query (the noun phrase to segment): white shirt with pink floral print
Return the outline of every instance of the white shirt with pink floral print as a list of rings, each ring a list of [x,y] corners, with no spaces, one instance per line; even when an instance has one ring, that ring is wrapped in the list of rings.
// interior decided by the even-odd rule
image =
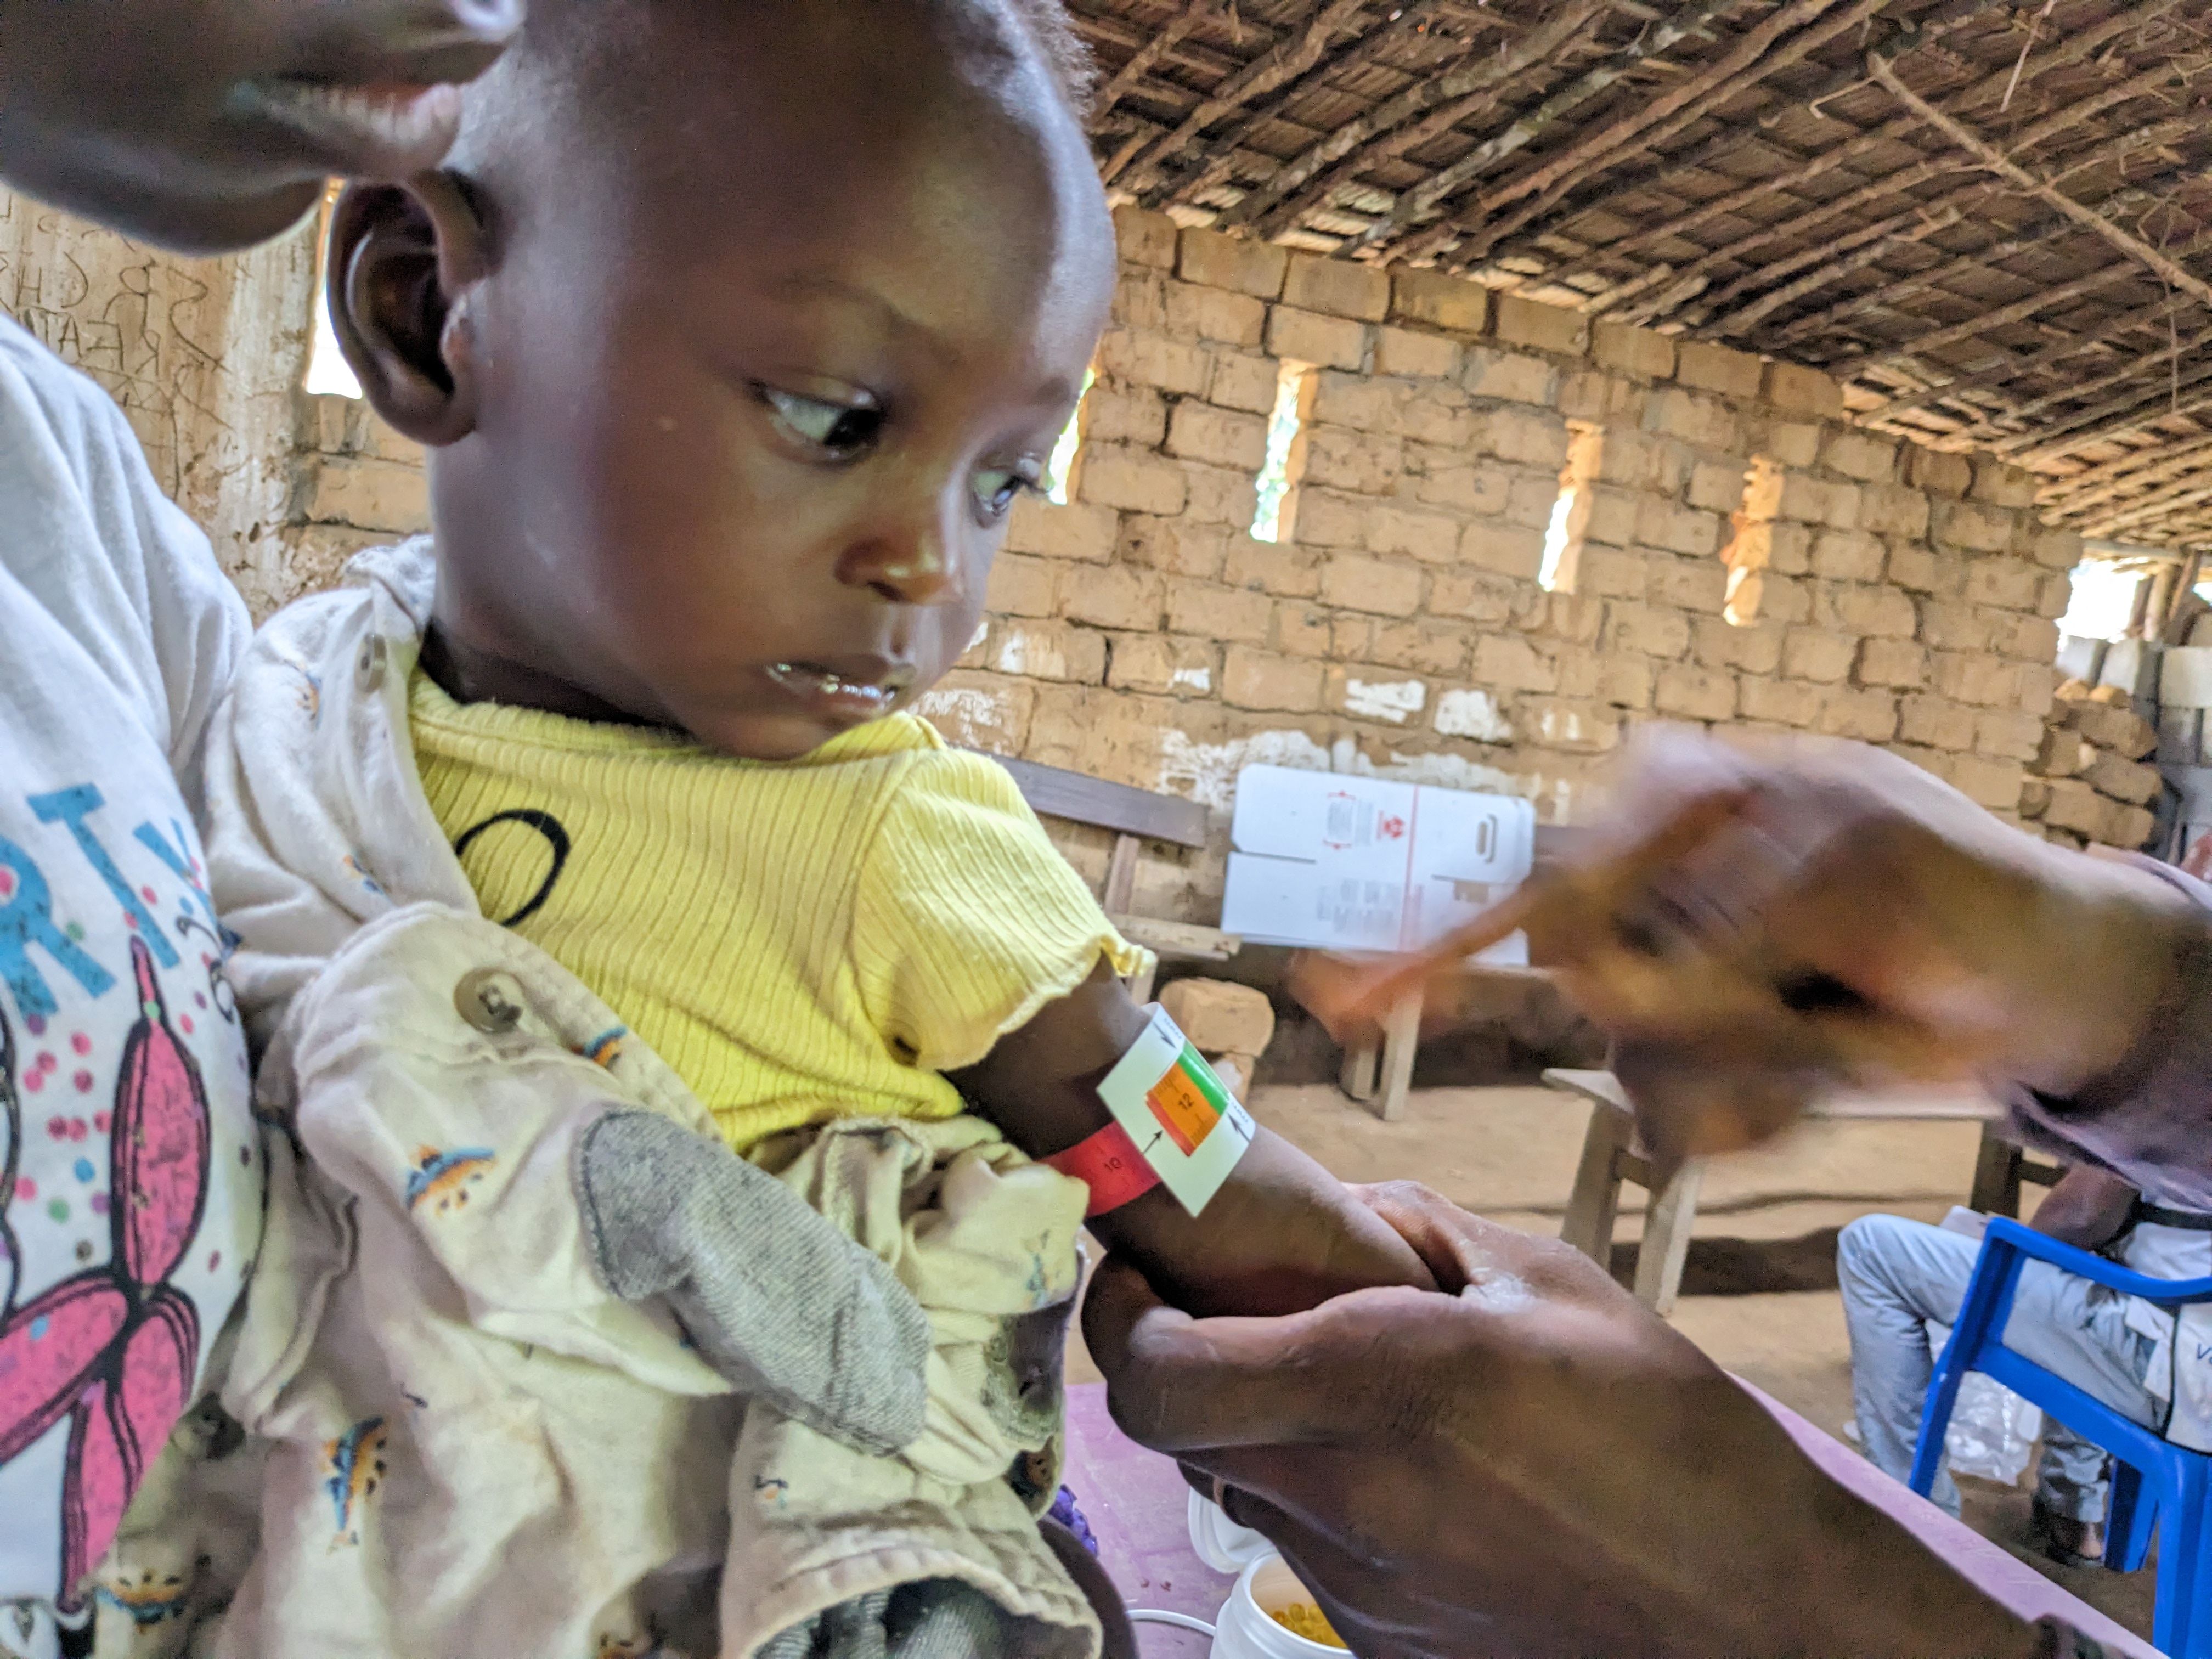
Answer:
[[[250,633],[246,614],[200,532],[159,492],[123,414],[98,386],[64,366],[18,326],[0,319],[0,1656],[45,1656],[104,1598],[136,1622],[159,1621],[169,1586],[90,1583],[131,1498],[201,1387],[207,1358],[249,1267],[260,1223],[261,1157],[250,1109],[246,1050],[222,974],[223,944],[207,893],[195,811],[207,720]]]

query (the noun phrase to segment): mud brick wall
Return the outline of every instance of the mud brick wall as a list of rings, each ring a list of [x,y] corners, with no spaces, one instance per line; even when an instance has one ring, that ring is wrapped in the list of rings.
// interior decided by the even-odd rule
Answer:
[[[2162,779],[2153,753],[2160,747],[2160,732],[2137,713],[2121,690],[2071,680],[2058,686],[2039,757],[2030,763],[2021,803],[2021,816],[2052,842],[2078,849],[2091,843],[2140,850],[2152,839]],[[2169,716],[2167,725],[2189,726],[2191,765],[2196,764],[2196,723]],[[2175,710],[2171,716],[2185,717],[2197,711]]]
[[[289,539],[301,375],[306,363],[315,262],[312,228],[234,258],[194,261],[171,257],[0,188],[0,310],[102,385],[125,409],[161,485],[209,530],[225,567],[261,612],[299,590]]]
[[[1261,762],[1382,774],[1529,796],[1548,822],[1585,816],[1604,762],[1638,721],[1659,719],[1832,734],[1892,745],[1996,810],[2016,817],[2052,702],[2056,629],[2080,542],[2035,520],[2029,475],[1987,459],[1913,450],[1849,424],[1835,384],[1817,373],[1550,308],[1439,276],[1322,260],[1123,211],[1121,283],[1089,398],[1071,503],[1020,507],[991,582],[988,626],[924,709],[956,740],[1227,807],[1239,767]],[[257,612],[330,580],[349,552],[425,526],[421,457],[352,400],[301,392],[316,281],[310,233],[234,260],[178,261],[0,195],[0,305],[119,396],[168,487],[204,522]],[[1275,544],[1248,533],[1284,362],[1314,367],[1290,535]],[[1144,861],[1137,905],[1152,915],[1210,920],[1218,903],[1226,820],[1210,853]],[[1574,591],[1547,591],[1537,578],[1571,450],[1583,477]],[[1727,620],[1730,560],[1756,544],[1758,615],[1743,627]],[[1066,831],[1061,843],[1082,869],[1103,872],[1104,840]]]
[[[925,707],[959,741],[1227,806],[1238,767],[1261,762],[1365,771],[1530,796],[1547,822],[1580,817],[1604,761],[1636,722],[1656,719],[1838,735],[1891,746],[2014,819],[2052,699],[2057,632],[2080,541],[2036,520],[2030,475],[1991,460],[1905,447],[1848,423],[1835,383],[1814,372],[1537,305],[1419,270],[1391,274],[1177,227],[1163,216],[1121,215],[1124,273],[1090,398],[1072,502],[1022,507],[993,579],[988,630]],[[1316,368],[1292,533],[1278,544],[1251,539],[1257,474],[1284,359]],[[1755,456],[1779,475],[1755,621],[1738,627],[1723,617],[1731,544]],[[1574,592],[1547,592],[1536,578],[1576,434],[1599,434]],[[1218,898],[1218,856],[1146,868],[1155,903],[1199,916]]]

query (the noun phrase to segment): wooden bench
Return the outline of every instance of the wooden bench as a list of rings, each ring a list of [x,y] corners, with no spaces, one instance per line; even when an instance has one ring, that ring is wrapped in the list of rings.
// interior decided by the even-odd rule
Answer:
[[[1165,960],[1220,963],[1237,955],[1243,940],[1216,928],[1136,915],[1132,910],[1138,860],[1145,841],[1196,849],[1208,844],[1207,811],[1196,802],[1032,762],[993,756],[1013,779],[1026,802],[1038,816],[1113,831],[1115,836],[1100,896],[1103,908],[1124,938]],[[1140,1004],[1152,1000],[1154,975],[1148,971],[1130,980],[1131,993]]]
[[[2002,1138],[1995,1124],[1984,1124],[1968,1207],[1986,1214],[2018,1218],[2022,1182],[2050,1188],[2064,1174],[2063,1165],[2032,1158],[2019,1146]]]
[[[1611,1071],[1554,1068],[1541,1073],[1546,1085],[1590,1101],[1592,1109],[1561,1239],[1608,1269],[1621,1186],[1626,1180],[1645,1188],[1648,1196],[1644,1237],[1638,1251],[1634,1290],[1637,1297],[1662,1316],[1670,1312],[1677,1298],[1693,1226],[1705,1160],[1691,1158],[1663,1182],[1635,1137],[1633,1109],[1617,1077]],[[1816,1121],[1963,1120],[1983,1122],[1984,1154],[1990,1141],[1988,1122],[1999,1109],[1979,1096],[1955,1090],[1876,1096],[1843,1096],[1816,1104],[1807,1115]],[[2014,1180],[2013,1200],[2016,1208],[2018,1182]]]

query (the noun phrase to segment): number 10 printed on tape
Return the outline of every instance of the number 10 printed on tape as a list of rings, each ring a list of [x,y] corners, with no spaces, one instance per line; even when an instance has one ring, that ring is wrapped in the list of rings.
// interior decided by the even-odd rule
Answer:
[[[1154,1006],[1147,1029],[1099,1085],[1100,1096],[1169,1191],[1193,1217],[1199,1215],[1238,1164],[1255,1134],[1255,1123],[1163,1009]]]

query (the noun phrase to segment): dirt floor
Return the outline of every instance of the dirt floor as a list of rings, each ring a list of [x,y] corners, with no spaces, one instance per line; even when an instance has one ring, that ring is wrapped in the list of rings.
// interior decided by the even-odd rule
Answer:
[[[1976,1126],[1954,1122],[1864,1122],[1811,1126],[1778,1147],[1717,1164],[1706,1175],[1684,1286],[1672,1322],[1717,1361],[1841,1438],[1851,1415],[1849,1355],[1832,1259],[1836,1231],[1860,1214],[1884,1211],[1935,1222],[1968,1194],[1978,1138]],[[1402,1121],[1384,1125],[1327,1085],[1261,1087],[1251,1104],[1255,1115],[1350,1182],[1417,1177],[1472,1211],[1534,1232],[1557,1233],[1572,1182],[1588,1109],[1583,1103],[1540,1087],[1429,1089],[1415,1092]],[[2148,1637],[2153,1603],[2152,1571],[2128,1576],[2048,1565],[2027,1551],[2028,1492],[1965,1480],[1968,1522],[2128,1627]],[[1642,1195],[1626,1188],[1613,1267],[1624,1283],[1632,1273]],[[1079,1380],[1097,1376],[1079,1352],[1070,1361]]]

